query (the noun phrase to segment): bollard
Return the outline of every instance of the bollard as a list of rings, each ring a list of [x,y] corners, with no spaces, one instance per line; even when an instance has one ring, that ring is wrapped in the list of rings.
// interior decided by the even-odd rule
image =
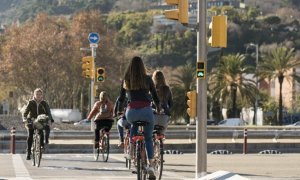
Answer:
[[[15,154],[15,151],[16,146],[15,142],[16,144],[15,139],[15,134],[16,132],[15,127],[12,127],[11,130],[11,139],[10,148],[11,146],[10,150],[11,154]]]
[[[244,139],[243,150],[243,154],[247,154],[247,129],[244,129]]]

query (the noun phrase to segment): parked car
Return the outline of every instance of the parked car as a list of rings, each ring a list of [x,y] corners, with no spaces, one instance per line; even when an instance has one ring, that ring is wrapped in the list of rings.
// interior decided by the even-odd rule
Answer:
[[[292,124],[286,126],[290,126],[288,127],[296,126],[300,126],[300,121],[298,121]]]
[[[243,126],[248,124],[243,120],[239,118],[231,118],[223,120],[218,123],[218,126]]]
[[[91,121],[88,120],[88,119],[84,119],[80,121],[74,123],[74,126],[83,127],[90,127],[91,125]]]
[[[215,120],[211,119],[207,119],[207,125],[216,125],[216,124]]]

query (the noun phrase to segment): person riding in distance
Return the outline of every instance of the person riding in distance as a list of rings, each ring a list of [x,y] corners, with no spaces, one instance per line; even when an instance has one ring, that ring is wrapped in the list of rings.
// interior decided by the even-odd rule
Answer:
[[[133,57],[130,62],[125,73],[124,82],[120,92],[119,100],[121,105],[125,102],[126,93],[127,93],[128,103],[125,114],[127,119],[130,124],[132,124],[130,132],[131,136],[136,135],[138,131],[138,127],[132,123],[139,121],[145,121],[148,123],[144,128],[144,133],[146,149],[149,162],[150,166],[147,170],[150,177],[154,175],[153,145],[152,134],[154,127],[154,117],[151,105],[152,97],[155,102],[158,113],[160,109],[159,106],[159,101],[154,84],[150,76],[147,75],[142,59],[139,57]],[[123,107],[119,105],[119,111],[121,112],[123,111]]]
[[[33,99],[29,100],[27,106],[26,106],[22,116],[23,116],[23,122],[25,122],[25,126],[27,130],[28,135],[27,138],[27,150],[26,148],[27,153],[26,160],[30,160],[32,143],[33,143],[33,133],[34,135],[33,119],[36,119],[40,114],[44,114],[48,116],[48,117],[52,124],[54,121],[51,114],[50,108],[48,104],[44,99],[43,101],[43,93],[42,89],[38,88],[34,90],[33,95]],[[44,142],[44,137],[43,130],[40,131],[41,137],[41,146],[44,147],[44,144],[49,144],[49,139],[50,129],[49,125],[45,125],[45,143]]]
[[[166,83],[166,81],[164,75],[160,70],[156,70],[153,74],[152,77],[158,96],[160,100],[160,105],[162,109],[160,113],[162,114],[155,114],[155,125],[159,125],[164,127],[165,128],[158,133],[163,134],[164,134],[168,125],[168,122],[170,118],[171,112],[171,108],[173,105],[172,93],[169,87]]]
[[[110,100],[107,93],[104,91],[102,91],[99,95],[99,101],[95,102],[95,103],[92,109],[87,118],[90,122],[95,115],[94,124],[95,122],[95,133],[94,131],[95,136],[94,143],[94,147],[95,149],[99,148],[99,142],[100,130],[104,128],[102,127],[107,127],[109,128],[104,130],[109,131],[110,131],[114,121],[113,120],[113,104]]]
[[[117,128],[119,136],[119,142],[118,147],[120,148],[124,148],[124,128],[126,129],[130,129],[131,127],[131,126],[128,122],[125,115],[126,108],[124,108],[124,111],[120,112],[118,112],[119,102],[119,97],[118,97],[115,104],[114,111],[114,117],[117,117],[118,119],[117,124]],[[125,100],[126,102],[128,101],[126,100]],[[128,104],[124,105],[125,106]]]

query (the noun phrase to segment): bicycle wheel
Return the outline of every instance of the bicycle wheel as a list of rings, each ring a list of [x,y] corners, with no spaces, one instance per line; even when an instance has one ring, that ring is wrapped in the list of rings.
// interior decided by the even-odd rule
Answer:
[[[41,139],[40,135],[36,135],[36,139],[35,154],[35,164],[38,168],[40,166],[41,158],[42,154],[41,147],[40,137]]]
[[[162,176],[163,168],[163,145],[162,140],[155,140],[154,143],[154,160],[155,166],[154,165],[155,176],[159,179],[157,180],[161,180]]]
[[[99,148],[97,148],[93,147],[93,152],[95,161],[98,161],[100,151]]]
[[[101,141],[102,143],[102,149],[101,149],[103,161],[106,162],[108,161],[109,153],[110,146],[109,143],[109,136],[106,134],[104,134]]]
[[[35,154],[36,140],[36,136],[34,133],[32,146],[31,149],[31,153],[32,165],[35,166]]]
[[[124,156],[126,161],[125,163],[127,164],[125,164],[128,169],[132,168],[131,167],[131,159],[128,158],[128,157],[130,154],[130,150],[129,137],[125,137],[124,142]]]
[[[143,171],[142,173],[143,169],[142,159],[141,152],[141,143],[142,142],[138,141],[136,143],[136,162],[137,176],[137,180],[142,180],[143,176]]]

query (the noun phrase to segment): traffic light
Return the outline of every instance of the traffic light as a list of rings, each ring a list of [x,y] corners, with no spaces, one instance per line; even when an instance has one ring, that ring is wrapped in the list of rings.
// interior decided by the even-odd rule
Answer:
[[[96,76],[97,82],[104,82],[105,78],[105,69],[106,68],[101,67],[97,68],[97,72],[96,70],[97,74]]]
[[[82,60],[82,75],[86,78],[88,78],[93,79],[94,77],[94,57],[90,56],[85,56],[87,57],[83,57]]]
[[[212,17],[212,21],[209,28],[211,29],[211,37],[209,38],[209,42],[211,45],[211,47],[227,47],[227,16],[221,15],[219,16],[214,16]]]
[[[191,91],[188,91],[187,94],[188,99],[187,102],[188,107],[187,112],[190,117],[191,118],[195,118],[196,116],[196,104],[197,94],[195,90]]]
[[[204,62],[197,62],[197,78],[204,79],[205,79],[206,73],[206,67]]]
[[[164,11],[164,16],[165,14],[166,18],[177,20],[178,20],[183,24],[188,24],[188,19],[189,21],[188,14],[188,0],[165,0],[166,4],[171,5],[177,5],[178,7],[177,9],[167,10]]]

